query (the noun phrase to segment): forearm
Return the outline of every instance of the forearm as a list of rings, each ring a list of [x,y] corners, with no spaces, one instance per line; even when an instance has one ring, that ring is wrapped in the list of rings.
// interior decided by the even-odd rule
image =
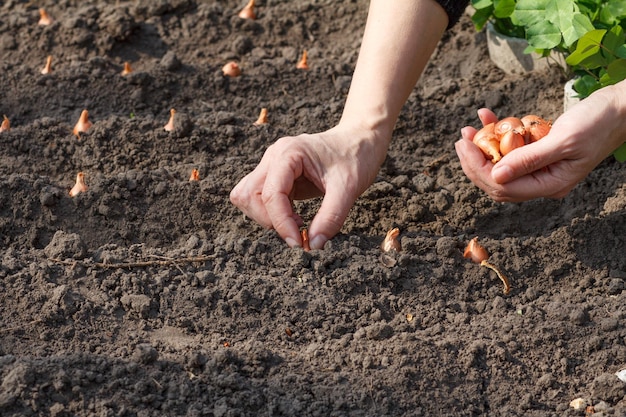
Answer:
[[[371,0],[367,22],[359,56],[341,121],[343,123],[370,130],[374,133],[378,140],[388,142],[401,109],[415,85],[448,24],[447,14],[440,5],[433,0]]]

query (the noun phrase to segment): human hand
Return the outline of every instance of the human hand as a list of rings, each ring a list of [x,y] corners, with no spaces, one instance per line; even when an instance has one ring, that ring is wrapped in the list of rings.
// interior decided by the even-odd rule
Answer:
[[[477,130],[472,127],[464,127],[461,131],[463,139],[454,144],[464,172],[473,183],[483,190],[496,201],[518,202],[540,197],[562,198],[584,178],[605,158],[626,140],[626,101],[624,97],[626,84],[623,82],[617,85],[605,88],[596,92],[566,112],[555,121],[549,134],[539,141],[514,150],[505,156],[496,165],[486,159],[482,153],[471,141]],[[482,123],[487,124],[498,120],[496,115],[488,109],[479,109],[478,114]]]
[[[303,226],[303,220],[293,209],[292,201],[324,196],[322,203],[308,230],[311,249],[321,249],[329,238],[339,232],[353,204],[374,180],[385,157],[388,140],[377,140],[372,131],[338,126],[323,133],[281,138],[268,148],[255,170],[242,179],[231,192],[230,200],[248,216],[266,228],[274,228],[290,247],[302,246],[299,227]]]

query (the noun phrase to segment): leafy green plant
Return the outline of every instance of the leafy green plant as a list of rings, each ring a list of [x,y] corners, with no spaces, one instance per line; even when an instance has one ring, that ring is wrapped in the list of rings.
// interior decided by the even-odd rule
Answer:
[[[584,98],[599,89],[626,79],[626,1],[622,0],[472,0],[472,4],[476,11],[472,17],[473,22],[477,30],[481,30],[487,22],[491,22],[496,30],[504,35],[526,39],[529,45],[525,52],[534,52],[547,57],[552,50],[566,54],[566,63],[577,78],[574,84],[574,89],[580,98]],[[626,144],[616,151],[614,155],[619,160],[626,161]]]
[[[512,22],[511,17],[516,5],[516,0],[472,0],[472,5],[476,12],[472,16],[472,21],[479,32],[489,21],[493,24],[496,31],[506,36],[520,38],[525,38],[525,31],[522,26],[516,25]]]
[[[603,29],[595,29],[582,36],[572,53],[566,58],[566,62],[578,76],[574,84],[574,88],[581,98],[587,97],[593,92],[601,88],[626,79],[626,35],[623,28],[618,25],[609,30]]]
[[[576,76],[573,87],[580,98],[585,98],[598,89],[614,84],[626,79],[626,35],[622,26],[616,25],[609,30],[603,29],[594,29],[581,37],[572,53],[566,58],[566,62],[573,70]],[[621,162],[626,161],[626,143],[617,149],[614,153],[615,158]]]
[[[481,30],[487,22],[491,22],[496,30],[504,35],[525,38],[529,45],[527,52],[535,51],[540,54],[546,56],[551,50],[566,51],[583,35],[594,28],[592,21],[588,14],[597,11],[597,8],[592,8],[586,5],[582,10],[577,3],[583,1],[561,0],[473,0],[472,4],[476,11],[472,18],[474,24],[477,30]]]
[[[580,98],[585,98],[595,91],[609,85],[615,84],[626,79],[626,35],[624,31],[626,24],[626,2],[622,3],[622,8],[615,7],[611,9],[611,13],[604,9],[599,11],[603,23],[613,22],[615,25],[609,29],[595,29],[588,32],[580,38],[566,60],[567,65],[571,68],[576,76],[573,87]],[[617,149],[614,153],[615,158],[621,162],[626,161],[626,143]]]

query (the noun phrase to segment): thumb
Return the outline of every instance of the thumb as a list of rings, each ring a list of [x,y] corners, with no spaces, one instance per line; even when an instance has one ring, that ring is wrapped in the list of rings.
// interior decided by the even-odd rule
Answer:
[[[347,193],[341,189],[340,186],[335,189],[328,189],[323,199],[322,203],[318,212],[311,223],[309,230],[310,245],[311,249],[322,249],[327,241],[338,233],[342,227],[354,201],[347,197]]]
[[[497,122],[499,120],[494,112],[487,108],[482,108],[477,111],[477,113],[479,118],[484,126],[488,125],[488,124]]]
[[[550,134],[538,141],[515,149],[503,157],[494,167],[491,172],[492,178],[497,184],[504,184],[523,176],[536,171],[550,164],[563,159],[562,152],[556,140],[550,140]]]

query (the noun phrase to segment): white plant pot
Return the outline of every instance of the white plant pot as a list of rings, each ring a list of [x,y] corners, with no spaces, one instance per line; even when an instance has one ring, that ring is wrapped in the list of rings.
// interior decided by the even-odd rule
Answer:
[[[492,24],[488,22],[486,31],[489,55],[493,63],[508,74],[525,74],[537,71],[542,71],[547,69],[552,65],[558,65],[565,68],[565,61],[562,54],[554,52],[548,57],[543,57],[536,53],[525,54],[524,50],[528,47],[528,43],[525,39],[506,36],[497,32]]]
[[[579,99],[578,94],[573,87],[575,79],[570,79],[564,86],[564,110],[565,112],[580,101],[580,97]]]

